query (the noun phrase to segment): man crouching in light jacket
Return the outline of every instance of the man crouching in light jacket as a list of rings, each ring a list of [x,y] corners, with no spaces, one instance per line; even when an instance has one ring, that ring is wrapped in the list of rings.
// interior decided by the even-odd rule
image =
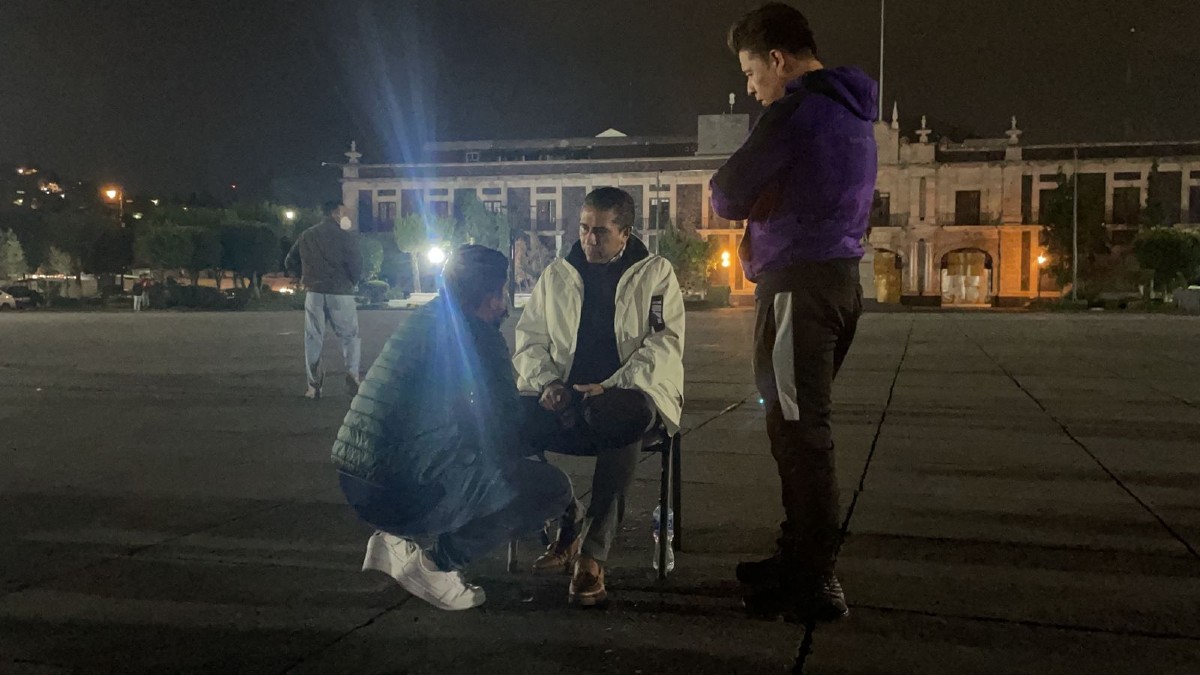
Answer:
[[[590,503],[582,520],[575,505],[562,518],[557,539],[534,564],[534,571],[573,571],[568,597],[572,605],[591,606],[605,601],[604,566],[617,530],[620,504],[631,487],[644,435],[659,425],[671,434],[679,429],[683,398],[684,309],[681,290],[670,262],[650,252],[632,232],[636,210],[630,194],[609,186],[587,194],[580,216],[580,238],[565,259],[556,260],[543,272],[517,325],[514,363],[526,408],[525,428],[531,445],[539,450],[597,457]]]

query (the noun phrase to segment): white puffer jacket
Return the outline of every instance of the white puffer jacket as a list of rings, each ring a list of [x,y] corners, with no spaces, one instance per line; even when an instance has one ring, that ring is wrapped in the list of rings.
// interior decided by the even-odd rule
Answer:
[[[614,330],[622,366],[613,376],[600,384],[606,388],[638,389],[650,395],[669,433],[679,429],[683,402],[684,375],[682,357],[684,347],[685,315],[681,291],[671,264],[661,256],[650,255],[627,269],[617,284]],[[546,268],[539,279],[516,327],[516,349],[514,359],[518,388],[522,394],[540,394],[546,385],[556,381],[567,382],[576,351],[576,341],[583,303],[583,282],[580,274],[567,259],[557,259]],[[632,237],[628,245],[645,246]]]

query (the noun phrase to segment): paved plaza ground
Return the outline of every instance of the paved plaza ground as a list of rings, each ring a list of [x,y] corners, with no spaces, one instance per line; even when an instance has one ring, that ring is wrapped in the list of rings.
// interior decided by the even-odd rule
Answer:
[[[658,461],[643,461],[608,579],[615,601],[604,611],[566,608],[567,578],[505,573],[500,552],[471,571],[490,594],[481,610],[442,614],[409,597],[385,577],[358,572],[368,531],[343,503],[327,455],[347,403],[337,377],[324,401],[303,400],[301,313],[0,314],[0,673],[121,672],[388,673],[773,673],[789,665],[801,631],[793,626],[744,618],[731,579],[736,561],[769,553],[781,509],[748,361],[752,315],[742,309],[689,314],[683,477],[686,539],[675,573],[661,586],[652,577],[650,516],[657,495]],[[807,673],[1200,674],[1200,318],[1097,314],[868,313],[836,389],[835,424],[844,507],[851,511],[839,569],[853,610],[849,620],[817,631]],[[372,359],[404,312],[362,314],[365,359]],[[573,459],[564,465],[586,489],[589,463]],[[328,362],[341,363],[330,341]]]

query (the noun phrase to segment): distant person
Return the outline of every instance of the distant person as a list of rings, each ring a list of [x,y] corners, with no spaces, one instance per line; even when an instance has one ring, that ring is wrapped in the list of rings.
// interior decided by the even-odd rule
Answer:
[[[863,303],[858,268],[873,198],[877,168],[873,124],[876,114],[878,85],[858,68],[825,68],[818,58],[816,42],[805,15],[785,4],[774,1],[746,14],[729,30],[728,43],[747,80],[747,91],[766,108],[747,140],[719,170],[711,181],[713,210],[725,219],[750,221],[739,252],[746,276],[756,283],[755,378],[766,409],[767,430],[781,480],[785,513],[777,554],[766,560],[739,564],[736,576],[749,587],[745,605],[753,612],[806,621],[838,619],[849,613],[835,570],[836,555],[840,545],[839,498],[830,416],[832,384],[853,341]]]
[[[534,571],[572,572],[567,598],[572,605],[593,606],[607,600],[604,568],[618,531],[620,506],[629,494],[645,436],[659,426],[672,433],[679,428],[683,399],[684,304],[672,264],[649,251],[633,231],[636,211],[633,197],[619,188],[604,187],[587,194],[580,215],[580,238],[565,258],[554,261],[540,277],[516,327],[515,363],[519,387],[525,396],[526,432],[536,450],[596,457],[589,507],[584,514],[574,507],[561,516],[557,539],[534,564]]]
[[[421,308],[389,339],[354,398],[332,451],[345,497],[363,520],[379,530],[369,538],[363,569],[387,573],[413,595],[443,610],[461,610],[484,604],[485,591],[464,581],[461,569],[512,537],[539,530],[547,520],[562,514],[573,501],[570,481],[563,472],[550,464],[524,458],[530,453],[520,435],[520,405],[507,345],[499,329],[507,314],[506,285],[509,261],[499,251],[468,244],[453,252],[444,269],[439,296]],[[418,539],[432,540],[432,546],[422,547]]]
[[[325,325],[328,320],[341,343],[346,370],[346,384],[352,396],[362,381],[360,369],[361,348],[355,292],[364,270],[357,236],[350,231],[351,222],[340,202],[327,202],[323,209],[325,217],[321,223],[301,233],[285,260],[285,268],[291,273],[300,272],[302,284],[306,288],[304,342],[308,385],[305,397],[318,400],[322,393],[324,370],[321,362]]]
[[[153,283],[147,274],[142,273],[136,283],[131,288],[131,293],[133,297],[133,311],[137,312],[145,308],[149,307],[150,299],[150,289]]]

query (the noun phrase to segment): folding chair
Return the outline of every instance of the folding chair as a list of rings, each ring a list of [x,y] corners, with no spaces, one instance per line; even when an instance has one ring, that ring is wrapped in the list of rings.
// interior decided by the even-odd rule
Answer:
[[[669,512],[674,511],[674,534],[670,544],[675,551],[683,550],[681,456],[682,437],[680,433],[668,435],[665,429],[657,428],[647,433],[643,440],[643,451],[660,453],[661,463],[659,506],[664,528]],[[656,554],[658,562],[657,578],[661,581],[666,579],[668,572],[666,563],[668,540],[666,533],[662,532],[659,538]],[[508,554],[508,572],[515,572],[519,565],[519,543],[517,537],[509,541]],[[619,519],[623,521],[624,511],[624,500],[619,506]],[[548,545],[551,539],[544,530],[543,541]]]

